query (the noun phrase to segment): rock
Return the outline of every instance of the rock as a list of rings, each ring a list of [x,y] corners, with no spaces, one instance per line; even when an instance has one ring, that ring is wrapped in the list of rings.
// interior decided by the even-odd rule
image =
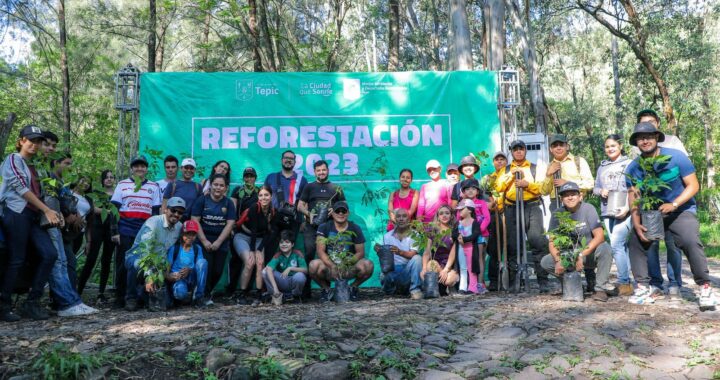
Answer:
[[[527,366],[519,373],[514,374],[509,378],[513,379],[524,380],[545,380],[546,376],[540,373],[532,366]]]
[[[612,372],[615,366],[615,360],[611,358],[607,357],[598,357],[593,359],[593,363],[588,368],[592,370],[602,371],[606,373]]]
[[[565,370],[571,367],[570,363],[564,357],[560,356],[556,356],[551,360],[550,365],[552,367],[557,367],[562,369]]]
[[[640,367],[633,363],[626,363],[621,367],[620,371],[627,374],[629,377],[633,379],[638,378],[639,374],[642,369]]]
[[[519,360],[524,363],[530,364],[535,361],[541,361],[550,356],[561,353],[557,349],[550,347],[542,347],[537,349],[526,352],[523,356],[521,356]]]
[[[655,369],[644,369],[639,373],[639,378],[644,379],[666,380],[670,380],[678,378],[684,378],[684,376],[677,374],[678,377],[673,376],[673,374],[666,373]]]
[[[463,378],[458,375],[451,372],[447,372],[435,370],[430,370],[423,373],[418,376],[417,380],[462,380]]]
[[[467,369],[472,368],[477,368],[478,366],[478,362],[473,360],[468,360],[470,361],[450,362],[447,365],[456,371],[463,372]]]
[[[230,380],[252,380],[252,372],[250,368],[244,367],[235,367],[237,368],[233,368],[230,376]]]
[[[350,377],[349,368],[349,362],[345,360],[338,360],[334,361],[316,363],[306,367],[301,370],[300,377],[301,379],[316,380],[335,380],[346,379]]]
[[[699,365],[689,369],[684,372],[687,378],[692,379],[714,379],[714,370],[710,367],[706,365]]]
[[[446,347],[448,343],[447,339],[443,336],[439,335],[431,335],[427,336],[422,339],[422,343],[426,345],[432,345],[442,347]]]
[[[638,345],[632,345],[627,348],[627,351],[638,356],[649,356],[653,354],[654,352],[654,348],[649,345],[642,344]]]
[[[482,368],[471,368],[464,371],[465,378],[469,380],[482,379],[486,376],[486,371]]]
[[[335,343],[337,347],[341,352],[351,354],[355,353],[359,347],[359,345],[349,341],[347,342],[337,342]]]
[[[483,350],[479,349],[473,352],[463,352],[452,356],[447,360],[450,362],[461,362],[465,361],[482,362],[490,360],[491,358],[490,354]]]
[[[518,339],[527,336],[526,332],[522,329],[518,327],[507,327],[494,330],[489,334],[488,338],[503,339]]]
[[[403,376],[403,373],[399,370],[393,367],[391,367],[384,372],[384,375],[387,380],[402,380]]]
[[[645,359],[646,363],[651,367],[664,372],[672,372],[679,371],[685,365],[686,359],[667,355],[654,355]]]
[[[220,368],[227,366],[231,364],[235,361],[236,356],[229,351],[223,348],[213,348],[208,354],[205,361],[205,367],[212,373],[216,372]]]
[[[100,380],[105,379],[107,374],[110,370],[112,366],[102,366],[104,367],[97,368],[90,372],[85,379],[88,380]]]

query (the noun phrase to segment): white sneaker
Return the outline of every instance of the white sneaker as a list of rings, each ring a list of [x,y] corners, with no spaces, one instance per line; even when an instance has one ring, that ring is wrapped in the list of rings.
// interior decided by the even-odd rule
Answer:
[[[98,312],[98,310],[90,307],[83,303],[79,304],[71,307],[58,312],[58,317],[71,317],[88,315],[93,314]]]
[[[632,296],[629,297],[628,301],[629,303],[641,305],[646,304],[653,304],[655,301],[655,295],[659,289],[651,285],[650,286],[646,286],[638,284],[638,286],[635,290]]]
[[[676,286],[670,286],[668,289],[668,298],[674,300],[681,299],[681,297],[680,288]]]
[[[717,301],[713,294],[712,288],[711,288],[710,284],[705,284],[701,289],[699,300],[698,299],[700,310],[703,311],[710,310],[714,310],[716,305],[717,305]]]
[[[423,294],[421,290],[417,289],[414,290],[410,292],[410,298],[413,300],[419,300],[423,299]]]

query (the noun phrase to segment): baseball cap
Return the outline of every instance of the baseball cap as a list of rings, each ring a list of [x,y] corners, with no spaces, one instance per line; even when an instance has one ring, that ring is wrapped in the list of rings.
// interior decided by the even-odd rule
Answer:
[[[346,201],[337,201],[339,202],[335,202],[332,206],[333,211],[344,209],[349,211],[349,209],[348,205]]]
[[[565,183],[565,184],[561,186],[558,192],[561,195],[566,192],[573,191],[581,192],[579,186],[574,182],[570,181]]]
[[[461,182],[461,190],[463,190],[463,191],[467,188],[473,187],[479,190],[480,190],[480,186],[478,180],[473,178],[474,179],[467,179]]]
[[[438,160],[432,159],[426,163],[426,170],[432,168],[441,168],[441,165]]]
[[[181,167],[190,166],[194,168],[196,168],[196,163],[194,159],[192,158],[186,158],[182,160]]]
[[[658,133],[658,142],[663,142],[665,139],[665,135],[657,129],[656,129],[654,125],[648,122],[642,122],[635,125],[633,132],[629,139],[630,145],[637,146],[636,140],[639,134],[652,133]]]
[[[560,142],[567,143],[567,137],[563,134],[554,134],[550,136],[549,143],[551,145],[556,142]]]
[[[506,159],[507,159],[507,155],[503,152],[501,151],[497,151],[493,156],[493,160],[497,158],[499,156],[501,156],[505,158]]]
[[[196,221],[192,220],[188,220],[183,223],[183,232],[199,232],[199,225]]]
[[[466,208],[470,208],[474,209],[475,208],[475,204],[473,200],[469,199],[463,199],[457,204],[456,209],[456,210],[460,210]]]
[[[526,149],[526,145],[524,141],[520,140],[516,140],[512,142],[511,142],[509,146],[509,150],[510,148],[511,150],[517,147],[521,147],[524,149]]]
[[[184,209],[186,208],[186,204],[184,200],[182,198],[178,197],[171,197],[167,202],[167,207],[170,208],[175,208],[180,207]]]
[[[450,163],[447,167],[446,172],[447,173],[451,171],[459,171],[459,167],[458,165],[454,163]]]
[[[134,157],[131,161],[130,164],[131,167],[136,165],[139,164],[143,164],[146,166],[148,166],[148,162],[144,155],[142,155]]]
[[[27,125],[21,129],[19,136],[22,138],[23,137],[27,138],[27,139],[31,140],[44,137],[43,136],[43,131],[38,127],[34,125]]]
[[[252,176],[257,177],[257,173],[255,169],[251,167],[247,167],[249,168],[245,168],[243,172],[243,177],[250,176]]]

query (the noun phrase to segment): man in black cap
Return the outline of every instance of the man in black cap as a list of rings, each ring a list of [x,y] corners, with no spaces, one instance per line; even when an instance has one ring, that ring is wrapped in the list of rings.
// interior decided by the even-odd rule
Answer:
[[[666,135],[658,131],[652,123],[643,122],[636,125],[630,139],[631,144],[638,147],[641,152],[641,157],[636,158],[626,169],[628,192],[628,202],[631,206],[632,221],[635,232],[630,236],[629,247],[632,273],[639,286],[629,300],[630,303],[641,304],[653,303],[658,293],[650,281],[648,270],[648,250],[652,243],[645,235],[646,229],[642,224],[639,208],[635,201],[642,196],[653,196],[664,202],[657,208],[663,215],[663,224],[666,231],[670,231],[678,248],[682,250],[687,258],[696,284],[700,286],[699,306],[701,310],[713,310],[717,302],[713,294],[706,257],[699,235],[699,223],[697,217],[697,206],[694,196],[700,190],[694,166],[687,156],[678,150],[670,148],[659,148],[658,143],[664,141]],[[636,187],[635,184],[644,179],[648,175],[640,166],[640,159],[667,156],[667,162],[653,165],[656,176],[665,182],[667,186],[655,191]]]
[[[471,179],[475,179],[475,174],[479,172],[480,168],[476,160],[471,154],[462,158],[458,169],[463,175],[465,180]],[[452,190],[451,197],[451,205],[453,209],[456,207],[459,201],[462,197],[462,192],[461,183],[456,183]]]
[[[579,240],[585,239],[585,243],[575,263],[575,270],[580,271],[584,270],[587,283],[587,291],[593,293],[593,299],[604,302],[608,300],[608,295],[617,295],[617,291],[608,281],[613,259],[612,250],[609,244],[605,242],[602,223],[594,206],[582,201],[581,190],[575,182],[567,182],[559,188],[559,194],[563,205],[557,212],[569,212],[571,219],[577,222],[575,227],[576,237]],[[566,269],[561,262],[561,253],[550,239],[549,246],[549,254],[543,257],[541,264],[545,271],[558,277],[562,276]],[[557,213],[553,213],[550,222],[550,231],[558,227],[559,223]]]
[[[488,265],[488,277],[489,279],[488,290],[495,291],[499,289],[499,277],[500,251],[502,248],[498,249],[498,241],[502,247],[502,233],[504,226],[500,219],[504,206],[503,195],[495,190],[495,186],[500,170],[505,168],[508,162],[506,153],[499,151],[493,155],[493,164],[495,171],[487,175],[483,176],[481,183],[482,187],[489,190],[490,194],[488,194],[489,201],[488,206],[491,213],[491,220],[488,229],[490,234],[487,245],[487,252],[490,258]]]
[[[594,186],[594,179],[590,168],[586,160],[569,152],[570,146],[566,136],[562,134],[554,134],[549,137],[550,151],[554,158],[548,166],[545,179],[541,190],[543,195],[550,195],[551,200],[550,205],[551,212],[557,208],[557,204],[555,190],[567,182],[572,181],[576,183],[580,188],[583,195],[591,191]],[[559,173],[559,178],[554,178],[556,173]]]
[[[507,248],[510,283],[512,283],[517,272],[517,262],[516,257],[518,250],[516,238],[519,224],[516,215],[516,200],[518,187],[523,189],[525,235],[530,246],[531,255],[527,262],[533,262],[539,286],[540,292],[549,292],[548,275],[540,265],[541,258],[548,253],[548,244],[544,229],[543,218],[543,213],[541,209],[541,185],[545,178],[545,168],[538,168],[526,159],[527,148],[525,143],[521,140],[514,140],[509,146],[513,159],[511,163],[498,171],[498,175],[495,185],[495,191],[503,194],[507,234]],[[520,173],[520,179],[516,181],[516,173]]]
[[[682,254],[675,244],[674,239],[671,233],[666,232],[664,239],[666,248],[666,270],[669,284],[668,289],[668,297],[672,299],[679,299],[682,285]],[[663,289],[663,279],[659,257],[660,241],[655,241],[650,247],[648,251],[648,258],[649,272],[651,279],[650,283],[659,289]],[[637,123],[646,122],[651,123],[658,131],[661,119],[658,114],[652,109],[644,109],[637,113]],[[682,142],[676,136],[664,134],[664,141],[658,141],[658,146],[662,148],[668,148],[677,149],[687,156],[689,155]],[[636,157],[640,155],[640,150],[633,145],[631,153],[631,157]]]
[[[353,302],[358,299],[359,286],[372,276],[374,264],[365,258],[365,238],[360,227],[356,224],[348,220],[349,216],[349,209],[347,204],[344,200],[335,202],[330,210],[331,220],[318,227],[316,240],[317,254],[318,258],[311,261],[309,265],[309,276],[318,283],[322,289],[320,301],[322,303],[332,300],[331,282],[341,278],[350,280],[354,280],[350,286],[350,298]],[[343,264],[341,255],[346,252],[352,253],[352,266],[344,272],[340,266]]]

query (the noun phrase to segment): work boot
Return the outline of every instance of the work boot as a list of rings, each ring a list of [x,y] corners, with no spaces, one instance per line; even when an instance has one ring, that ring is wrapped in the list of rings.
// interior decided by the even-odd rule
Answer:
[[[618,286],[619,296],[632,296],[634,292],[634,289],[632,284],[621,284]]]
[[[41,306],[38,300],[26,300],[19,309],[19,313],[21,316],[35,320],[48,320],[49,316],[48,312]]]
[[[125,305],[124,307],[126,311],[132,312],[137,310],[138,307],[136,299],[128,299],[127,301],[126,299]]]
[[[585,289],[585,293],[587,294],[591,294],[595,292],[596,280],[596,275],[594,271],[595,270],[585,270],[585,276],[587,285]]]
[[[4,321],[5,322],[14,322],[18,321],[22,318],[21,317],[13,312],[12,307],[11,305],[7,305],[3,304],[4,305],[0,305],[0,320]]]

